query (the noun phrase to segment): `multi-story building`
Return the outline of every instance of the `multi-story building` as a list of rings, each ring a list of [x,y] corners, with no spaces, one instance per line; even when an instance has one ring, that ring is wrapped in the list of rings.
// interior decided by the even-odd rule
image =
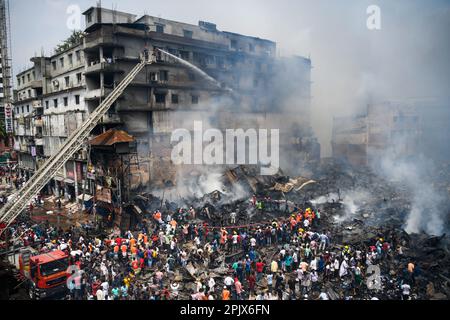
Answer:
[[[86,79],[89,110],[93,109],[139,60],[140,54],[146,49],[157,54],[157,63],[149,66],[134,81],[112,108],[109,117],[137,139],[141,162],[149,166],[142,173],[142,184],[153,182],[173,181],[176,171],[170,160],[170,133],[177,128],[192,129],[194,119],[220,129],[233,128],[276,128],[281,130],[281,142],[291,163],[318,156],[317,141],[312,137],[310,122],[310,86],[311,60],[301,57],[282,59],[276,58],[276,42],[219,30],[214,23],[200,21],[198,26],[145,15],[137,19],[134,15],[93,7],[84,12],[86,23],[85,51],[87,67]],[[160,49],[194,65],[216,80],[215,84],[201,76],[191,68],[162,52],[154,49]]]
[[[333,157],[344,160],[354,165],[367,165],[372,164],[376,165],[381,156],[387,152],[392,155],[399,158],[414,156],[420,148],[422,135],[421,128],[421,123],[419,113],[415,107],[407,104],[388,102],[382,103],[372,103],[368,105],[365,113],[357,116],[334,118],[332,143]]]
[[[134,172],[135,184],[145,186],[151,183],[176,182],[176,168],[170,160],[171,149],[170,136],[175,128],[192,129],[194,120],[202,120],[206,125],[221,129],[245,128],[276,128],[281,130],[281,146],[288,150],[290,161],[318,158],[317,143],[311,132],[310,120],[311,60],[301,57],[282,59],[276,57],[276,43],[268,40],[221,31],[212,23],[200,21],[198,26],[145,15],[139,18],[132,14],[93,7],[84,12],[86,23],[85,37],[82,44],[51,57],[33,58],[34,67],[18,75],[18,98],[15,104],[16,149],[20,152],[21,170],[35,170],[41,160],[53,154],[68,135],[79,126],[89,112],[93,111],[138,62],[144,49],[156,55],[156,63],[147,66],[133,81],[94,130],[92,136],[101,135],[111,128],[124,130],[136,139],[140,165],[138,172]],[[75,159],[67,164],[65,170],[49,184],[49,191],[65,190],[78,196],[80,186],[75,182],[72,189],[71,182],[85,179],[85,164]]]
[[[44,163],[45,159],[55,154],[64,140],[83,123],[87,116],[87,108],[85,102],[85,85],[83,73],[85,65],[82,44],[78,44],[64,51],[49,57],[35,57],[31,59],[33,67],[18,74],[17,81],[16,100],[14,104],[14,117],[15,149],[18,153],[19,167],[21,175],[29,176]],[[49,185],[47,190],[59,194],[71,195],[72,198],[76,196],[84,178],[82,173],[86,171],[86,158],[85,153],[81,153],[73,159],[67,162],[65,166]]]

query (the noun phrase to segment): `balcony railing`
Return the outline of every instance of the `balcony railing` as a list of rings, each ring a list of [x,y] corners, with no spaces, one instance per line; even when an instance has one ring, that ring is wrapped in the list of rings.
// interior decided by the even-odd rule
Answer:
[[[112,62],[94,62],[89,65],[86,70],[85,74],[95,73],[102,72],[122,72],[122,70],[118,69],[118,66],[111,61]]]

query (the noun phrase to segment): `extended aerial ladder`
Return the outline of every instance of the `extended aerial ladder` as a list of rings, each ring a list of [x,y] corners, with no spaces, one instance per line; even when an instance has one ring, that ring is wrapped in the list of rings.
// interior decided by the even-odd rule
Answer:
[[[81,127],[68,138],[58,151],[45,162],[26,183],[2,209],[0,212],[0,221],[8,226],[15,220],[38,193],[55,175],[74,154],[80,150],[94,127],[98,124],[111,106],[120,96],[141,70],[147,65],[155,62],[155,56],[146,51],[145,54],[141,55],[141,60],[119,84],[91,114]]]

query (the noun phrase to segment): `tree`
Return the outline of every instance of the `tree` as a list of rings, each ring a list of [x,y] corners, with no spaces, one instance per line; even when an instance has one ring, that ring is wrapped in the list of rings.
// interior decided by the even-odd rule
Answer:
[[[84,31],[78,30],[74,30],[70,36],[55,48],[55,53],[57,54],[66,50],[76,45],[80,44],[85,35]]]

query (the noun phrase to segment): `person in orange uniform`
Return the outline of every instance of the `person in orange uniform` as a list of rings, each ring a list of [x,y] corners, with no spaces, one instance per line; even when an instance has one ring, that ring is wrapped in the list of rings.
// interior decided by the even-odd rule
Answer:
[[[130,239],[129,244],[130,242],[130,247],[135,247],[136,245],[136,240],[134,237]]]
[[[230,292],[225,285],[224,288],[222,292],[222,300],[230,300]]]
[[[126,257],[127,253],[127,248],[126,244],[122,244],[121,249],[123,259],[124,258]]]

